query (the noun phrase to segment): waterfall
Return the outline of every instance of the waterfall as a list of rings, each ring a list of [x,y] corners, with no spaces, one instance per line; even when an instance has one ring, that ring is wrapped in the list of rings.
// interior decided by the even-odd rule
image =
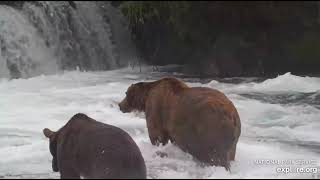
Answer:
[[[26,78],[43,74],[49,74],[56,73],[62,70],[71,70],[77,68],[84,70],[102,70],[113,69],[127,65],[128,62],[136,59],[137,55],[131,39],[127,24],[119,9],[111,6],[110,2],[99,2],[89,1],[85,2],[65,1],[37,1],[35,2],[24,2],[21,8],[17,8],[4,5],[0,5],[0,77],[13,78]]]
[[[39,35],[36,28],[30,24],[28,18],[18,11],[10,7],[4,6],[0,6],[0,73],[1,77],[10,77],[15,78],[24,77],[28,77],[42,73],[46,72],[51,73],[57,70],[57,65],[54,59],[52,50],[46,46],[45,42]]]

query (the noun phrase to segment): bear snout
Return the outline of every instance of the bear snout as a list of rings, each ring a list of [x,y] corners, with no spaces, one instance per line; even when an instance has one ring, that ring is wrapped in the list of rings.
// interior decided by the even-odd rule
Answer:
[[[120,111],[124,112],[123,111],[123,109],[121,103],[118,104]]]
[[[125,113],[129,112],[129,111],[127,107],[127,102],[125,98],[123,101],[118,104],[119,108],[121,112]]]
[[[55,157],[53,157],[52,162],[52,170],[55,172],[59,172],[58,163],[57,162],[57,158]]]

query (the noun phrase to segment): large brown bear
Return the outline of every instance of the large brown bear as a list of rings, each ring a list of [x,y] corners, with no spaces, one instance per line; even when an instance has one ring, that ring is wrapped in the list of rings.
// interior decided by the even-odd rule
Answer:
[[[137,179],[146,179],[146,168],[144,160],[138,147],[132,138],[124,131],[119,128],[96,121],[92,119],[84,114],[79,113],[73,116],[66,125],[56,132],[53,132],[47,128],[43,130],[44,135],[50,139],[50,151],[53,157],[52,164],[53,171],[60,172],[62,178],[80,179],[80,177],[95,179],[117,178],[124,179],[132,178]]]
[[[189,153],[201,162],[211,165],[222,166],[229,170],[231,160],[235,160],[236,146],[241,130],[240,118],[236,109],[231,101],[222,93],[214,89],[202,87],[189,87],[183,82],[175,78],[164,78],[160,80],[152,82],[141,82],[131,85],[127,90],[125,99],[119,105],[121,112],[130,112],[134,110],[144,111],[146,115],[147,124],[150,140],[153,145],[167,144],[169,140],[178,146],[184,151]]]

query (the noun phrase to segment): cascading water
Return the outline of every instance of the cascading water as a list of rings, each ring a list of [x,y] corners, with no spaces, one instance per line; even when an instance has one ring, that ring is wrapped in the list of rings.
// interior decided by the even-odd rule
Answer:
[[[58,72],[60,70],[68,70],[78,68],[85,70],[100,70],[113,69],[125,65],[130,60],[134,60],[136,56],[133,44],[131,40],[127,25],[122,15],[118,9],[111,6],[110,2],[84,2],[62,1],[58,2],[42,1],[36,2],[25,2],[21,8],[16,8],[4,5],[0,5],[0,77],[11,78],[26,78],[43,74],[50,74]]]
[[[3,77],[19,78],[20,77],[27,77],[41,73],[47,72],[50,73],[57,70],[57,65],[54,60],[53,53],[50,48],[46,47],[45,42],[39,35],[37,32],[37,29],[30,24],[28,19],[20,12],[10,7],[4,6],[0,6],[0,47],[1,45],[0,53],[0,76]]]

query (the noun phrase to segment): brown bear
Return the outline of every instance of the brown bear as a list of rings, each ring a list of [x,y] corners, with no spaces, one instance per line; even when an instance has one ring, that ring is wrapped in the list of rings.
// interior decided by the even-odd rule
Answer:
[[[52,164],[53,171],[58,172],[60,171],[61,178],[66,179],[64,178],[80,179],[80,177],[94,179],[116,178],[125,179],[133,178],[134,179],[140,178],[146,179],[146,168],[144,159],[138,147],[132,138],[123,130],[119,128],[96,121],[84,114],[79,113],[73,116],[66,125],[56,132],[51,131],[47,128],[43,130],[44,135],[50,139],[50,151],[53,157]]]
[[[152,82],[141,82],[131,85],[127,90],[125,99],[119,105],[121,112],[130,112],[136,110],[145,112],[149,136],[152,144],[158,146],[161,142],[164,146],[169,140],[204,164],[209,165],[222,166],[229,170],[231,160],[235,159],[236,147],[241,131],[241,125],[238,113],[232,102],[221,92],[214,89],[203,87],[189,87],[183,82],[175,78],[168,77]]]

